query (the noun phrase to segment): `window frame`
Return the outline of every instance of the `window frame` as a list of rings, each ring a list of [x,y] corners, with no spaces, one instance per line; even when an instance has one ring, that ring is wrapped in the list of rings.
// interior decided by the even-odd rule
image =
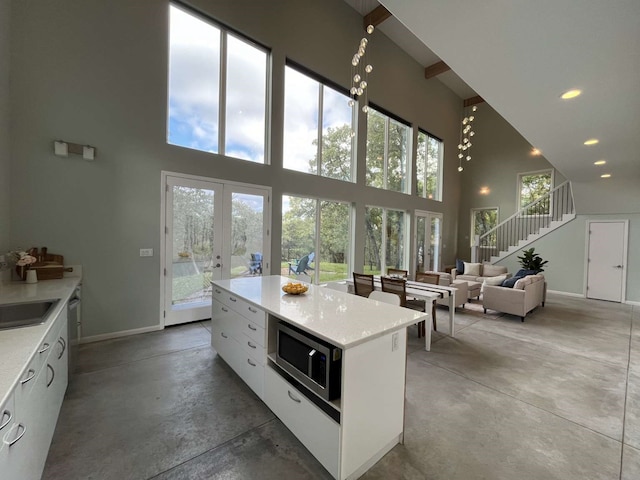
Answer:
[[[521,202],[522,198],[522,178],[526,176],[541,176],[546,174],[550,174],[550,183],[549,192],[553,191],[555,183],[555,169],[551,168],[552,169],[544,169],[526,172],[521,172],[517,174],[516,197],[516,211],[520,212],[524,207]],[[553,210],[553,196],[550,196],[549,209],[547,213],[538,214],[544,216],[549,216]],[[519,217],[525,217],[536,216],[521,211]]]
[[[370,103],[366,115],[366,131],[367,133],[365,141],[365,186],[372,188],[376,188],[398,193],[407,194],[411,193],[412,176],[411,171],[413,150],[412,146],[414,128],[410,123],[382,108],[374,104]],[[368,155],[369,149],[369,139],[368,135],[369,127],[369,115],[372,110],[376,113],[385,117],[384,130],[383,163],[382,167],[383,175],[383,187],[377,187],[368,183],[367,175],[369,159]],[[389,180],[389,133],[391,120],[407,127],[405,155],[406,155],[403,163],[404,175],[402,179],[403,185],[403,190],[392,190],[388,188]]]
[[[418,127],[416,151],[416,169],[414,177],[415,185],[415,192],[418,197],[435,201],[442,202],[443,194],[443,168],[445,144],[443,140],[425,130]],[[438,141],[440,145],[437,163],[435,196],[433,198],[429,198],[426,191],[429,176],[427,167],[429,163],[428,146],[429,138],[432,138]],[[425,135],[426,137],[425,146],[426,150],[424,154],[425,163],[424,168],[425,176],[422,180],[424,185],[423,192],[418,192],[418,162],[419,160],[418,149],[420,145],[420,135]]]
[[[471,212],[470,239],[470,246],[475,248],[475,239],[476,235],[475,230],[476,222],[476,213],[482,211],[496,211],[496,222],[494,226],[489,229],[490,230],[494,228],[500,224],[500,208],[496,206],[497,207],[483,207],[471,208]],[[482,246],[479,248],[495,248],[497,244],[497,238],[495,244]]]
[[[402,257],[402,263],[398,268],[410,270],[409,266],[411,224],[414,219],[409,211],[401,209],[376,205],[364,205],[364,215],[363,220],[365,220],[367,215],[367,209],[374,208],[381,209],[383,213],[381,227],[381,253],[380,257],[381,263],[380,268],[383,275],[388,267],[386,264],[387,252],[387,235],[388,211],[402,212],[404,215],[403,228]],[[363,243],[363,260],[362,271],[365,272],[366,262],[366,256],[364,250],[366,247],[366,239]],[[366,224],[365,226],[365,235],[366,233]]]
[[[318,74],[304,66],[288,58],[285,63],[284,74],[286,80],[287,67],[291,69],[313,81],[318,83],[318,116],[317,121],[318,129],[316,137],[317,141],[316,150],[315,154],[317,159],[315,172],[305,172],[288,168],[284,166],[284,158],[283,161],[283,169],[291,171],[295,171],[333,180],[341,181],[352,183],[356,183],[356,154],[357,134],[357,123],[358,101],[356,100],[355,109],[351,107],[351,130],[356,133],[351,138],[350,164],[349,173],[349,179],[345,180],[322,175],[323,155],[322,147],[323,131],[325,88],[328,88],[340,94],[344,95],[346,104],[350,99],[350,95],[349,91],[338,84]],[[283,118],[282,139],[283,149],[285,144],[285,121],[286,111],[283,107]],[[285,79],[285,85],[283,97],[284,106],[286,107],[287,92]]]
[[[186,145],[170,142],[171,98],[170,82],[171,70],[171,29],[170,20],[168,26],[167,99],[166,124],[166,133],[165,140],[168,145],[226,157],[268,166],[271,162],[271,102],[272,52],[270,48],[222,22],[215,19],[194,8],[179,1],[173,0],[169,2],[169,19],[171,8],[175,8],[215,28],[220,31],[219,62],[217,129],[218,127],[217,151],[212,151],[196,148]],[[228,67],[228,43],[227,39],[229,35],[242,42],[265,53],[264,104],[264,129],[262,162],[246,158],[232,157],[227,154],[227,111],[228,83],[227,79]]]

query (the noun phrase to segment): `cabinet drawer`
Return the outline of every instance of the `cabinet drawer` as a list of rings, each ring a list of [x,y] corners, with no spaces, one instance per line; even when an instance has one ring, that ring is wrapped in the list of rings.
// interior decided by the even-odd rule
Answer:
[[[268,365],[265,369],[264,402],[281,420],[285,425],[291,431],[334,477],[338,479],[338,466],[340,446],[340,426],[308,400]]]
[[[243,362],[242,372],[241,377],[250,388],[258,395],[260,399],[263,399],[264,393],[265,367],[260,363],[256,361],[254,357],[246,355]]]
[[[15,395],[11,394],[4,404],[0,405],[0,453],[8,446],[3,440],[5,436],[10,430],[16,419],[16,415],[14,401],[14,396]]]
[[[219,302],[248,319],[255,324],[263,328],[266,326],[266,312],[259,308],[249,303],[243,299],[224,290],[215,286],[213,287],[212,296],[214,303]]]
[[[238,339],[242,345],[244,351],[248,356],[252,357],[255,361],[261,365],[265,364],[266,355],[265,348],[261,345],[256,342],[251,338],[244,334]]]
[[[248,321],[243,322],[243,327],[242,332],[248,337],[256,344],[265,347],[265,329],[258,325],[253,322],[246,320]]]

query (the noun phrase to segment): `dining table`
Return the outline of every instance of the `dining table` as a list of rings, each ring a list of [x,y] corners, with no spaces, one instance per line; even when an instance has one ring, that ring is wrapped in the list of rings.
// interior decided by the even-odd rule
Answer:
[[[457,289],[454,287],[431,284],[406,279],[406,293],[408,297],[426,301],[430,303],[439,299],[446,299],[449,307],[449,331],[451,337],[455,337],[455,310]],[[425,350],[430,352],[431,338],[431,328],[425,328]],[[377,290],[382,290],[381,280],[379,275],[374,275],[374,288]],[[353,288],[353,279],[348,279],[344,282],[351,288]],[[392,276],[390,278],[398,278]]]

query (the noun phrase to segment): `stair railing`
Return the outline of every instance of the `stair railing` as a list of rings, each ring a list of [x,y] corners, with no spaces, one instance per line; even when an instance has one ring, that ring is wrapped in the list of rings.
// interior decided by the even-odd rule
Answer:
[[[526,240],[530,235],[539,233],[541,228],[549,227],[552,221],[560,221],[565,214],[575,214],[573,195],[570,182],[566,181],[545,195],[525,206],[495,227],[478,237],[472,250],[471,255],[473,262],[490,262],[492,256],[499,256],[500,252],[507,252],[510,247],[517,246],[521,240]]]

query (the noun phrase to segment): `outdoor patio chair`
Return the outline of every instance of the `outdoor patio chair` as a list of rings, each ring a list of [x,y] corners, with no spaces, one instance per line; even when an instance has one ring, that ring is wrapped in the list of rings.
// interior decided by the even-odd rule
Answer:
[[[314,270],[308,265],[313,261],[314,253],[305,256],[301,258],[296,262],[289,262],[289,273],[297,275],[302,274],[306,274],[308,270]]]
[[[251,259],[249,263],[249,273],[253,275],[258,274],[262,274],[262,264],[263,258],[261,253],[258,252],[250,254]]]

